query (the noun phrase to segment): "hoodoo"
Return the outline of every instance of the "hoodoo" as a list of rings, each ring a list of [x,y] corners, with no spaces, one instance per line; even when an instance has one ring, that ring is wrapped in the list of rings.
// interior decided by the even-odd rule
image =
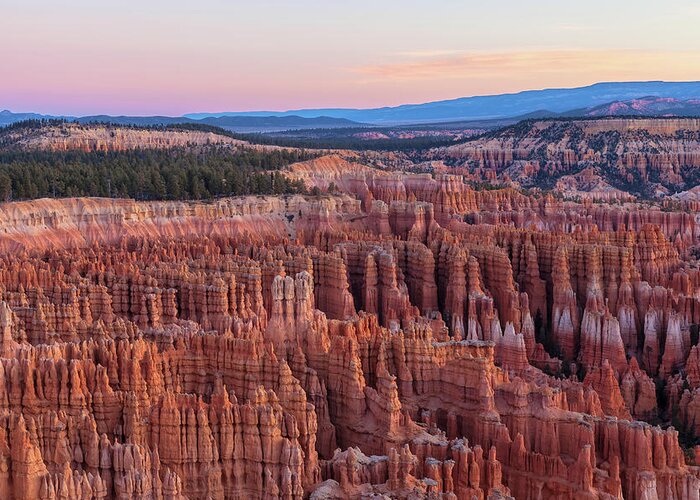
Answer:
[[[675,227],[647,226],[611,229],[606,222],[638,207],[598,207],[526,196],[510,189],[483,192],[452,184],[448,192],[480,201],[464,205],[420,186],[410,175],[396,175],[393,185],[368,183],[374,213],[383,202],[389,209],[388,224],[375,224],[352,194],[222,199],[212,204],[75,199],[1,204],[0,262],[2,349],[0,364],[0,455],[6,467],[0,481],[2,498],[268,498],[362,498],[366,496],[468,498],[694,498],[700,486],[700,473],[688,443],[700,427],[695,326],[700,275],[674,248]],[[516,205],[538,224],[470,224],[464,220],[510,218]],[[449,217],[432,219],[437,198],[450,205]],[[415,201],[402,200],[409,190]]]

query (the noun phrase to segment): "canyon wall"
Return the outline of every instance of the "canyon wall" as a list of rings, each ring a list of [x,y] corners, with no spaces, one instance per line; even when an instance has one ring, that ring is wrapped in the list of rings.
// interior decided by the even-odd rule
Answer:
[[[663,196],[692,189],[698,182],[697,169],[700,165],[700,120],[693,118],[604,118],[599,119],[547,120],[525,120],[515,125],[487,133],[481,137],[432,151],[433,158],[447,160],[483,181],[514,182],[521,186],[554,189],[567,196],[602,200],[629,199],[630,195],[650,197]]]
[[[217,145],[238,146],[246,144],[246,142],[210,131],[167,128],[169,129],[131,127],[107,124],[82,124],[71,122],[48,124],[40,127],[28,128],[16,131],[12,128],[0,131],[0,146],[29,150],[70,151],[74,150],[88,152],[124,151],[138,149],[166,149],[178,147],[192,147]]]
[[[343,164],[332,158],[312,165],[326,170],[314,176],[307,165],[290,169],[313,186],[334,184],[341,195],[224,198],[211,203],[141,202],[105,199],[41,200],[0,205],[0,497],[10,499],[53,498],[221,499],[226,498],[434,498],[455,499],[519,498],[700,499],[700,450],[692,447],[700,432],[700,378],[697,327],[700,322],[700,274],[693,257],[700,235],[694,214],[631,203],[613,205],[566,202],[547,196],[527,196],[513,189],[475,191],[460,176],[389,173]]]

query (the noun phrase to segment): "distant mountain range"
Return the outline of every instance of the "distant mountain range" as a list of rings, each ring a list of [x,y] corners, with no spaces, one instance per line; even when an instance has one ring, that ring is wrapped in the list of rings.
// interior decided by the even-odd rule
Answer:
[[[291,115],[283,116],[241,116],[207,117],[196,119],[185,117],[151,116],[122,116],[96,115],[79,117],[42,115],[34,113],[15,113],[5,110],[0,112],[0,126],[5,126],[17,122],[32,119],[64,119],[81,123],[102,122],[124,125],[137,125],[141,126],[164,125],[187,123],[202,124],[220,127],[229,130],[243,133],[264,131],[269,132],[296,129],[325,128],[342,128],[362,126],[364,124],[341,118],[333,118],[324,116],[308,118]]]
[[[693,99],[683,100],[670,97],[645,96],[641,98],[624,101],[616,101],[587,109],[565,113],[561,116],[584,116],[588,117],[607,116],[675,116],[679,117],[700,116],[700,99]]]
[[[142,117],[101,115],[81,117],[55,117],[30,113],[0,112],[0,126],[31,118],[62,118],[84,122],[98,121],[122,124],[149,125],[183,123],[201,123],[239,132],[270,132],[294,129],[331,128],[448,122],[455,121],[494,119],[518,119],[530,117],[632,115],[663,116],[700,116],[700,82],[673,82],[651,81],[647,82],[607,82],[578,88],[533,90],[509,94],[467,97],[435,102],[369,109],[324,108],[320,109],[304,109],[281,112],[267,111],[244,112],[200,113],[187,114],[181,117],[153,116]]]
[[[8,110],[0,111],[0,127],[4,126],[9,125],[16,122],[35,119],[39,119],[54,118],[48,115],[43,115],[35,113],[14,113]]]
[[[559,114],[576,110],[586,109],[618,101],[626,101],[650,96],[685,100],[700,98],[700,82],[673,82],[651,81],[649,82],[617,82],[599,83],[583,87],[564,89],[531,90],[509,94],[467,97],[421,104],[409,104],[400,106],[369,109],[342,109],[338,108],[304,109],[279,112],[193,113],[184,116],[197,119],[215,116],[283,116],[294,115],[308,118],[322,116],[348,119],[359,122],[375,124],[397,124],[519,117],[526,114],[546,112]]]

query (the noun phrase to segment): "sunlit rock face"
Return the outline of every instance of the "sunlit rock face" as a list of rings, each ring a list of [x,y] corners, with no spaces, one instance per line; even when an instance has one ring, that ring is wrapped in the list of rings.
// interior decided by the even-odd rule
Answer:
[[[0,133],[3,147],[27,150],[101,152],[116,151],[125,151],[139,149],[169,149],[181,147],[215,146],[239,146],[247,143],[211,131],[176,129],[141,128],[106,124],[84,124],[69,122],[43,124],[41,127],[11,129]]]
[[[487,133],[480,137],[436,150],[433,154],[434,159],[447,160],[484,180],[500,179],[515,182],[525,187],[539,187],[556,191],[568,196],[609,201],[629,200],[638,195],[651,196],[676,195],[682,199],[697,199],[697,169],[700,165],[700,120],[696,118],[629,118],[608,117],[595,119],[557,120],[546,119],[522,121],[515,125]]]
[[[690,210],[661,210],[639,204],[580,204],[511,190],[475,191],[460,176],[386,173],[331,156],[313,165],[324,169],[317,180],[311,169],[297,166],[288,171],[322,187],[334,182],[339,194],[313,197],[247,197],[195,203],[92,199],[41,200],[0,205],[0,499],[129,498],[139,499],[312,498],[553,498],[698,499],[700,472],[690,443],[700,434],[700,360],[696,326],[700,321],[700,273],[692,260],[699,232]]]

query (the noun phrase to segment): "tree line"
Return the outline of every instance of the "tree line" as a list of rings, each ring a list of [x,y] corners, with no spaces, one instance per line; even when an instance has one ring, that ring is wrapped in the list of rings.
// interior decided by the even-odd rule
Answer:
[[[0,152],[0,201],[55,197],[97,196],[102,197],[127,197],[143,200],[160,200],[209,199],[214,197],[250,194],[284,194],[305,192],[304,183],[290,180],[280,173],[280,169],[294,162],[310,159],[313,155],[301,150],[265,150],[245,147],[234,150],[221,147],[207,147],[197,151],[180,148],[165,150],[138,150],[114,152],[86,152],[10,151]]]
[[[260,133],[236,134],[235,137],[252,143],[279,146],[279,147],[319,149],[342,149],[360,151],[368,150],[379,151],[399,151],[408,153],[428,150],[432,148],[449,146],[458,143],[454,138],[439,136],[424,136],[408,138],[394,138],[366,139],[349,135],[343,135],[348,133],[346,129],[329,129],[329,133],[317,136],[305,135],[309,131],[303,131],[296,135],[297,131],[274,133]]]

